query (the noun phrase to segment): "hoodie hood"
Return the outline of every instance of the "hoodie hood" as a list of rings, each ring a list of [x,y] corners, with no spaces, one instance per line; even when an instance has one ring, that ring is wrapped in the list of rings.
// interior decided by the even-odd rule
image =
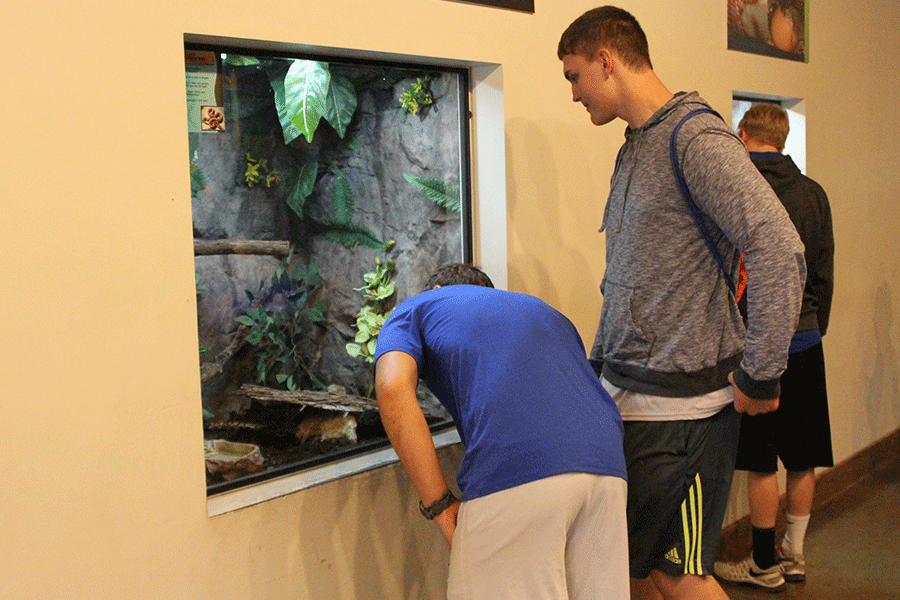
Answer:
[[[775,192],[780,197],[801,178],[802,174],[790,156],[772,152],[751,152],[750,157],[759,170],[770,184]]]
[[[706,108],[710,106],[695,92],[682,92],[675,93],[672,99],[661,107],[640,127],[634,128],[627,126],[624,133],[625,141],[619,151],[611,181],[611,188],[616,188],[618,184],[624,187],[623,203],[627,203],[627,198],[632,185],[633,169],[623,174],[623,179],[618,178],[621,166],[636,163],[640,158],[644,147],[647,143],[652,151],[660,140],[654,139],[658,136],[662,140],[667,140],[670,133],[671,124],[666,124],[669,117],[675,112],[685,114],[695,108]],[[605,208],[600,232],[604,232],[610,224],[610,206],[608,202]],[[621,220],[612,220],[613,226],[616,230],[620,230]]]
[[[676,93],[671,100],[658,109],[644,124],[637,128],[626,127],[625,134],[626,140],[633,136],[646,132],[657,126],[662,122],[673,112],[682,107],[687,107],[688,111],[697,108],[708,108],[709,105],[701,98],[697,92],[685,92],[681,91]]]

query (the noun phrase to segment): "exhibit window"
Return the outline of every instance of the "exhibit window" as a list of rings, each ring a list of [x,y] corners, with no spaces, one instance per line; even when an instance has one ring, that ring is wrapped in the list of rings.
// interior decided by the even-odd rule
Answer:
[[[473,233],[469,117],[470,70],[459,66],[257,49],[234,43],[185,42],[185,61],[200,370],[207,493],[210,498],[266,483],[275,486],[289,474],[309,474],[306,483],[290,483],[290,490],[350,474],[393,459],[373,394],[373,356],[379,329],[395,304],[421,291],[431,271],[448,262],[472,262]],[[449,414],[422,384],[418,399],[438,445],[459,441]]]

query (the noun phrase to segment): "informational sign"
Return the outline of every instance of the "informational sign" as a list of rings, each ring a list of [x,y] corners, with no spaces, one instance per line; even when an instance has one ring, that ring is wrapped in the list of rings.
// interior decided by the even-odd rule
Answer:
[[[189,51],[185,52],[186,93],[187,99],[189,132],[220,132],[225,130],[224,109],[222,98],[220,76],[215,53],[210,51]]]

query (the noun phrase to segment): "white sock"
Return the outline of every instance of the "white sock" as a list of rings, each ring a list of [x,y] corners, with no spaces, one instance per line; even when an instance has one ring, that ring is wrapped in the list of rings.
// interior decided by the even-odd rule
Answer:
[[[786,514],[786,530],[784,538],[781,545],[782,555],[789,557],[803,554],[803,546],[807,528],[811,515],[801,516]]]

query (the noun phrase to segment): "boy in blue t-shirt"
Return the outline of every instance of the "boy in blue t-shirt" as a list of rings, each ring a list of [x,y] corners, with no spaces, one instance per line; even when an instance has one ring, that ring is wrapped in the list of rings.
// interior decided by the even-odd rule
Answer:
[[[452,546],[447,598],[628,598],[627,528],[625,523],[626,475],[622,445],[622,422],[615,404],[603,388],[588,361],[579,333],[566,317],[536,297],[493,289],[488,277],[473,266],[456,264],[443,267],[429,281],[428,290],[404,301],[391,314],[380,333],[375,359],[376,393],[385,430],[421,498],[420,508],[426,517],[434,520]],[[421,378],[452,415],[466,450],[457,478],[462,495],[462,504],[452,495],[440,469],[430,432],[414,392]]]

